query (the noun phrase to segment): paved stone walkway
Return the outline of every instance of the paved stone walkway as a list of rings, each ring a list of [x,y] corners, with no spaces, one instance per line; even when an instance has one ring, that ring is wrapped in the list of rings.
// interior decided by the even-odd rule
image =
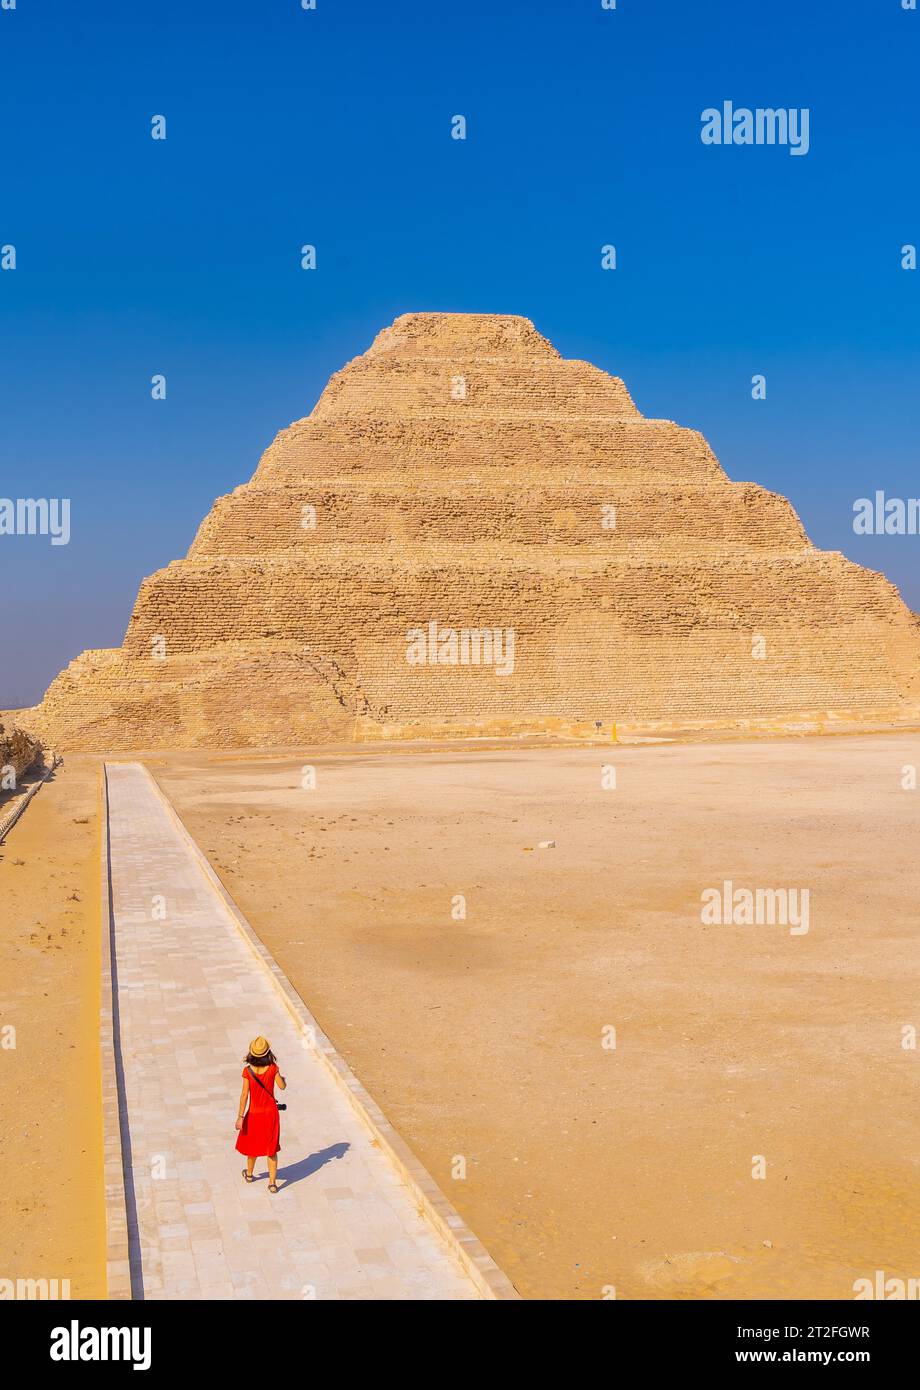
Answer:
[[[135,1298],[472,1299],[481,1295],[467,1273],[419,1213],[413,1196],[316,1055],[302,1046],[295,1022],[200,869],[143,769],[137,763],[108,765],[115,974],[123,1092],[128,1128],[126,1203],[132,1238],[132,1278]],[[247,1187],[239,1175],[245,1161],[233,1149],[243,1060],[249,1040],[260,1033],[270,1038],[287,1081],[277,1196],[268,1194],[265,1161],[257,1162],[258,1181]]]

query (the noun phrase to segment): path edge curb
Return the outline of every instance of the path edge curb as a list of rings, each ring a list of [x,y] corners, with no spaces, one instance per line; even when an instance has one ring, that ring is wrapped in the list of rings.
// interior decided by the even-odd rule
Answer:
[[[417,1202],[418,1210],[461,1264],[485,1300],[519,1300],[521,1295],[465,1222],[353,1072],[315,1020],[304,1001],[241,912],[167,796],[145,764],[134,763],[143,769],[155,792],[189,848],[204,877],[264,969],[313,1050],[348,1098],[354,1110],[394,1165]]]
[[[53,753],[51,761],[46,767],[40,779],[28,788],[22,799],[12,811],[8,812],[5,818],[0,818],[0,843],[3,842],[22,816],[27,807],[59,765],[59,761]]]
[[[101,978],[100,1001],[100,1047],[102,1099],[104,1189],[106,1232],[106,1280],[108,1300],[132,1299],[126,1195],[125,1193],[118,1076],[115,1048],[115,1008],[112,960],[112,942],[109,809],[107,768],[104,762],[101,771],[101,821],[100,930]]]

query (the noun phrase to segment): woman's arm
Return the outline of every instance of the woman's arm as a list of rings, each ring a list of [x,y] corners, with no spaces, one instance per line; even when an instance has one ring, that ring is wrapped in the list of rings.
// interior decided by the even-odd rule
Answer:
[[[244,1077],[240,1099],[238,1116],[235,1125],[236,1130],[241,1130],[243,1117],[249,1092],[249,1082],[248,1077]]]
[[[286,1083],[285,1079],[281,1074],[279,1069],[276,1074],[275,1081],[282,1091],[286,1089]]]

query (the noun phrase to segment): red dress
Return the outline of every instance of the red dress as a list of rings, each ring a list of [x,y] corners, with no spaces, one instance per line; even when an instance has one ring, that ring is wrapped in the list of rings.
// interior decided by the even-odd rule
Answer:
[[[243,1078],[249,1080],[249,1105],[236,1141],[236,1150],[248,1157],[274,1156],[280,1148],[280,1116],[273,1094],[275,1077],[279,1074],[279,1067],[273,1063],[261,1074],[255,1072],[250,1076],[248,1066],[242,1073]]]

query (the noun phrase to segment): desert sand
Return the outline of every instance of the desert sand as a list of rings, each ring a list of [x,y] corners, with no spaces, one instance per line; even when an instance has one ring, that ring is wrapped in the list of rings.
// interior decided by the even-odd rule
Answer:
[[[905,1026],[917,1025],[918,792],[903,787],[904,766],[920,764],[920,736],[895,735],[730,745],[674,744],[604,748],[316,750],[291,757],[194,753],[147,762],[248,918],[359,1076],[526,1298],[811,1298],[851,1299],[857,1277],[917,1276],[916,1132],[917,1052],[902,1047]],[[729,879],[737,886],[809,889],[808,933],[795,935],[782,925],[702,925],[701,893]],[[60,812],[49,795],[15,853],[46,853],[61,879]],[[17,949],[33,953],[47,989],[53,965],[23,923]],[[64,1004],[47,1029],[82,1017],[72,974]],[[616,767],[616,790],[602,787],[602,765]],[[64,1205],[48,1234],[61,1242]],[[21,1201],[36,1203],[34,1183],[24,1182]]]
[[[0,1028],[15,1028],[15,1047],[0,1047],[0,1244],[3,1279],[69,1280],[71,1298],[105,1297],[101,1100],[99,1063],[100,803],[99,760],[84,755],[68,758],[34,798],[0,849]]]

